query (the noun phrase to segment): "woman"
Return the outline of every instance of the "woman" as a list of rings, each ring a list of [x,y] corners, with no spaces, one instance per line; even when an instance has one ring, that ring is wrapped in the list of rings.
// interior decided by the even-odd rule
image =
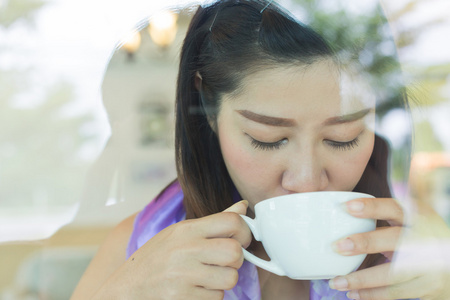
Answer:
[[[353,62],[346,49],[329,45],[325,39],[310,28],[296,21],[273,3],[264,1],[227,1],[199,8],[191,21],[181,53],[176,106],[176,154],[178,178],[141,212],[123,221],[107,239],[90,265],[73,295],[73,299],[271,299],[401,299],[428,296],[442,297],[445,291],[441,286],[419,285],[430,277],[421,274],[393,279],[389,274],[390,262],[403,227],[403,213],[398,203],[392,199],[387,181],[387,147],[385,142],[374,133],[375,100],[379,91],[367,87],[370,80],[362,79],[361,64]],[[358,271],[327,281],[301,281],[275,275],[244,262],[241,247],[248,248],[259,257],[268,257],[261,245],[252,241],[251,233],[238,214],[252,215],[255,204],[265,199],[289,193],[309,192],[322,190],[361,191],[375,195],[377,199],[359,199],[347,203],[348,212],[356,217],[377,219],[379,229],[373,232],[350,236],[335,243],[335,250],[342,255],[370,254]]]

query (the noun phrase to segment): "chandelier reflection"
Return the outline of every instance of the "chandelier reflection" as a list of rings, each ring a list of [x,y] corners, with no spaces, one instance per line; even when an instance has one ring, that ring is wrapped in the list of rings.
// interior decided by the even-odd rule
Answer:
[[[178,13],[171,11],[162,11],[152,16],[145,27],[140,31],[133,31],[124,41],[121,48],[123,50],[127,53],[129,59],[133,60],[135,54],[141,46],[143,37],[142,35],[145,33],[145,28],[152,41],[159,49],[164,51],[168,49],[175,40],[178,28],[177,22],[178,20]]]
[[[166,11],[160,13],[156,15],[150,20],[149,24],[148,31],[154,43],[160,47],[164,49],[171,45],[174,40],[176,36],[177,28],[177,24],[178,14],[171,11]]]

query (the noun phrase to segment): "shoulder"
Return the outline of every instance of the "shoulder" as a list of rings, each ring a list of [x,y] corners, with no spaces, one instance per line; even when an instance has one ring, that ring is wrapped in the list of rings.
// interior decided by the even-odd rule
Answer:
[[[131,255],[151,238],[165,228],[186,218],[183,202],[184,196],[180,186],[176,180],[169,185],[151,202],[136,216],[129,241],[127,252],[127,257]]]
[[[122,221],[113,229],[107,237],[90,263],[73,294],[72,299],[89,299],[102,285],[126,260],[126,251],[129,239],[133,229],[134,223],[137,213],[135,213]]]
[[[126,259],[126,250],[130,236],[133,231],[134,223],[137,213],[135,213],[122,221],[114,227],[101,246],[97,254],[93,259],[92,263],[102,264],[106,262],[110,263],[112,267],[102,266],[108,268],[115,269],[116,266],[120,266]]]
[[[125,263],[129,255],[139,248],[154,235],[166,227],[179,221],[184,218],[184,208],[182,202],[183,194],[178,183],[175,181],[168,186],[152,201],[141,211],[128,217],[115,226],[100,247],[97,253],[89,265],[79,283],[71,299],[89,299],[103,284],[111,275]]]
[[[134,227],[134,222],[138,213],[135,213],[122,221],[116,226],[113,229],[107,239],[107,240],[120,241],[120,242],[125,241],[125,246],[127,244]]]

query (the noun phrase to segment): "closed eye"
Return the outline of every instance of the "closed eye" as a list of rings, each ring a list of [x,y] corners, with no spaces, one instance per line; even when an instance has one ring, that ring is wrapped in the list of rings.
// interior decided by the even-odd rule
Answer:
[[[330,146],[337,150],[341,150],[342,151],[346,150],[350,150],[356,147],[358,147],[359,143],[359,136],[356,137],[356,138],[350,141],[345,142],[341,142],[329,140],[326,141]]]
[[[286,138],[280,140],[275,142],[264,142],[257,140],[249,135],[248,134],[246,135],[250,138],[251,144],[255,149],[268,151],[271,150],[277,150],[288,142],[288,139]]]

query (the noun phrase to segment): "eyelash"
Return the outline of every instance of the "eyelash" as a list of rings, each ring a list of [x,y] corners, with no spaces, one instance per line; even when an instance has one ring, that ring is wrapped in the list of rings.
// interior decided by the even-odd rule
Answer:
[[[359,143],[359,136],[356,137],[356,138],[350,141],[346,142],[327,141],[327,143],[335,149],[341,151],[350,150],[356,147],[358,147]]]
[[[272,143],[268,143],[259,141],[249,136],[251,139],[251,144],[255,149],[260,150],[268,151],[271,150],[277,150],[284,145],[287,141],[287,139],[283,139],[279,141]],[[359,136],[356,137],[356,138],[350,141],[346,142],[340,142],[332,141],[328,140],[327,143],[332,147],[337,150],[341,151],[350,150],[356,147],[358,147],[359,143]]]
[[[251,137],[251,144],[255,149],[267,151],[272,150],[277,150],[287,142],[287,139],[283,139],[273,143],[268,143],[259,141]]]

